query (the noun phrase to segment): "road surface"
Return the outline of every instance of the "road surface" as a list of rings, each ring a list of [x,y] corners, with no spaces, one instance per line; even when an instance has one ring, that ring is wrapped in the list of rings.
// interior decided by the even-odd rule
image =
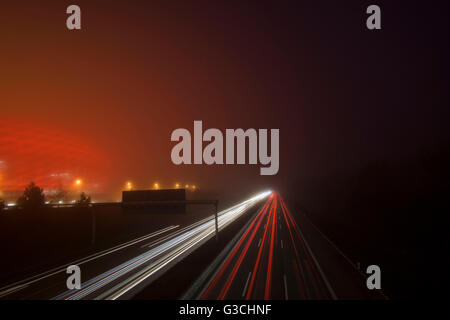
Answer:
[[[317,261],[281,197],[278,193],[273,193],[251,223],[249,225],[240,239],[217,270],[215,274],[199,295],[199,299],[332,299],[336,297]]]
[[[0,298],[5,299],[66,299],[70,300],[87,299],[125,299],[130,298],[137,292],[163,274],[179,261],[190,254],[215,235],[215,218],[211,216],[186,226],[182,226],[174,224],[133,240],[94,254],[51,270],[14,283],[0,289]],[[262,200],[269,196],[270,192],[265,192],[225,210],[219,212],[218,225],[220,231],[226,227]],[[65,271],[69,265],[76,265],[80,267],[81,271],[82,284],[80,289],[68,290],[66,284],[68,276]]]
[[[185,257],[190,257],[175,267],[177,274],[186,277],[186,287],[190,287],[185,293],[175,292],[172,298],[191,299],[316,299],[386,299],[381,291],[367,289],[364,274],[324,235],[304,215],[296,213],[295,218],[279,193],[265,192],[219,213],[219,230],[223,230],[253,208],[254,214],[243,227],[239,224],[228,239],[232,238],[218,254],[206,263],[206,268],[197,279],[191,279],[178,267],[187,261],[183,268],[195,268],[199,259],[210,253],[207,249],[193,253],[215,235],[215,223],[213,215],[193,223],[171,224],[138,238],[72,262],[0,288],[0,299],[130,299],[144,289],[151,290],[154,297],[158,298],[154,291],[155,280],[162,276],[161,281],[170,286],[170,281],[166,282],[174,273],[167,272]],[[82,285],[80,289],[68,290],[66,284],[67,277],[66,268],[73,263],[81,268]]]

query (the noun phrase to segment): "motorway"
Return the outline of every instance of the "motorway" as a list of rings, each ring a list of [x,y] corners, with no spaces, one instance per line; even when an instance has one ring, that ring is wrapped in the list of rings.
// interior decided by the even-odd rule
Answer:
[[[280,193],[268,191],[260,194],[218,213],[218,226],[221,231],[247,213],[254,212],[241,224],[237,222],[223,233],[228,235],[220,248],[203,264],[199,262],[211,253],[210,241],[215,235],[215,216],[209,216],[192,223],[192,218],[183,222],[164,225],[160,229],[135,239],[10,284],[0,289],[0,299],[50,299],[63,300],[94,299],[109,300],[137,298],[146,300],[148,296],[158,299],[158,292],[154,288],[168,283],[170,287],[178,287],[174,275],[184,277],[185,287],[178,289],[186,292],[173,291],[170,298],[212,300],[237,299],[247,300],[260,299],[272,300],[373,299],[387,299],[380,290],[367,290],[365,283],[366,277],[344,253],[333,243],[303,214],[297,214],[294,218]],[[66,270],[69,265],[78,265],[81,270],[81,289],[68,290],[66,284],[68,276]],[[189,277],[183,268],[193,268],[202,265],[196,276]]]
[[[241,237],[231,249],[226,257],[215,269],[214,273],[199,292],[196,298],[203,299],[336,299],[336,296],[321,268],[281,196],[277,193],[273,193],[268,199],[251,223],[245,228]]]
[[[0,299],[54,299],[58,300],[101,299],[111,300],[132,298],[134,294],[152,282],[215,235],[215,218],[211,216],[194,223],[184,226],[174,224],[138,238],[50,270],[8,285],[0,289]],[[268,191],[257,195],[232,207],[218,213],[218,226],[221,231],[272,193]],[[68,290],[66,286],[67,277],[66,270],[69,265],[76,265],[80,267],[82,282],[80,289]]]

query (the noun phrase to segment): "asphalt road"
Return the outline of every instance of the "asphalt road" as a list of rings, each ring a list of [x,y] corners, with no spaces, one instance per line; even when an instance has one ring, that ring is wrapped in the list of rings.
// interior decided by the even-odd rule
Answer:
[[[251,223],[247,227],[242,236],[219,267],[198,297],[202,299],[332,299],[336,297],[318,263],[280,195],[274,192]]]
[[[215,236],[215,226],[214,215],[187,225],[172,224],[136,239],[121,244],[103,251],[98,252],[67,264],[8,285],[0,289],[0,299],[123,299],[128,299],[167,271],[178,262],[201,246],[205,242]],[[268,197],[270,193],[266,192],[261,194],[220,212],[218,222],[219,230],[223,229],[234,221],[263,199]],[[81,271],[82,284],[80,289],[68,290],[66,284],[68,276],[66,272],[67,267],[72,264],[80,267]]]
[[[188,290],[174,295],[183,299],[278,299],[282,300],[313,299],[386,299],[381,291],[367,289],[364,274],[324,235],[302,214],[292,215],[281,195],[277,193],[266,192],[220,212],[218,224],[221,231],[251,210],[254,214],[239,231],[233,231],[233,238],[213,260],[193,283],[187,282]],[[168,271],[187,256],[185,268],[195,268],[197,258],[209,253],[198,249],[198,254],[191,254],[216,235],[214,215],[197,221],[187,220],[178,224],[173,223],[135,239],[8,285],[0,289],[0,299],[130,299],[144,289],[152,288],[158,278],[162,280],[171,275]],[[66,284],[67,277],[66,268],[73,263],[81,268],[82,285],[80,289],[68,290]]]

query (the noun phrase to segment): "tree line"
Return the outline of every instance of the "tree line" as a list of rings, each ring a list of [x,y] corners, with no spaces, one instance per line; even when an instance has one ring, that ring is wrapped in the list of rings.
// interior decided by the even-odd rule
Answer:
[[[46,198],[44,192],[44,190],[33,182],[27,185],[22,195],[18,198],[17,202],[17,206],[23,209],[39,209],[44,207],[46,203]],[[82,192],[79,199],[75,202],[77,206],[88,206],[91,202],[91,197],[86,194],[87,193]],[[0,198],[0,213],[5,207],[5,201]]]

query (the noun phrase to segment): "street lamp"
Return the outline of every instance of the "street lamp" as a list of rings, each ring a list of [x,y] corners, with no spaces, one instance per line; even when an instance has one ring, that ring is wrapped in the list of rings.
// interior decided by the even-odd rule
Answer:
[[[133,186],[131,182],[127,182],[126,185],[127,190],[132,190]]]

